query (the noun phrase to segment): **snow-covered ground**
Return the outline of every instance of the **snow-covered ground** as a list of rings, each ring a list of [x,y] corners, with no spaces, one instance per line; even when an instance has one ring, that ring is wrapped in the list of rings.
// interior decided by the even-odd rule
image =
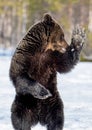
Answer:
[[[64,103],[65,111],[65,121],[64,130],[92,130],[92,63],[79,63],[72,72],[62,75],[58,74],[58,85],[59,91]],[[9,79],[8,73],[9,71],[10,59],[12,58],[8,57],[0,57],[0,130],[13,130],[11,123],[10,116],[10,108],[13,101],[15,95],[15,91]],[[38,125],[32,128],[32,130],[46,130],[46,128],[41,126],[39,123]]]

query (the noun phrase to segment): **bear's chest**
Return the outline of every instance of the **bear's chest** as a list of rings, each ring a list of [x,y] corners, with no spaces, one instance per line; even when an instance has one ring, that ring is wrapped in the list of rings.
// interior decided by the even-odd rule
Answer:
[[[37,81],[46,87],[50,78],[51,74],[52,76],[53,71],[53,67],[51,67],[51,62],[49,58],[48,59],[47,55],[43,54],[39,54],[35,55],[32,59],[31,57],[29,72],[28,72],[30,77]]]

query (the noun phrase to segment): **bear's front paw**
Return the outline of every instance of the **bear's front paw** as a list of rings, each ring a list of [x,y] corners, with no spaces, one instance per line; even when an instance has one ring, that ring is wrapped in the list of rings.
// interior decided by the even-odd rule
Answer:
[[[47,99],[47,98],[52,96],[50,92],[48,91],[50,90],[48,90],[43,86],[39,83],[36,83],[34,87],[34,92],[33,90],[32,94],[35,98],[42,99]]]
[[[74,49],[76,49],[80,51],[81,51],[82,48],[85,41],[86,37],[85,29],[81,27],[78,25],[74,28],[72,35],[72,43],[74,46],[74,48],[70,51],[74,51]]]
[[[20,94],[25,95],[29,93],[29,88],[25,87],[21,86],[23,87],[17,87],[16,89],[16,93]]]

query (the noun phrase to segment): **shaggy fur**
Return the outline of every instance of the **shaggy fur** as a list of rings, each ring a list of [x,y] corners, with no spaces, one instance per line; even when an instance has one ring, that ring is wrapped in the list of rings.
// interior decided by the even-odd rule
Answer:
[[[78,33],[73,34],[73,35],[70,47],[67,43],[64,38],[64,34],[62,29],[52,17],[48,14],[44,15],[44,19],[40,22],[32,26],[24,37],[20,42],[13,56],[11,61],[10,72],[10,77],[15,87],[16,91],[16,96],[12,106],[11,113],[11,117],[13,126],[15,130],[30,130],[32,126],[38,123],[39,122],[43,125],[47,125],[47,130],[62,130],[64,121],[63,104],[62,100],[61,100],[56,86],[57,84],[57,80],[56,78],[57,72],[64,73],[70,71],[78,61],[80,52],[82,47],[82,42],[80,39],[77,44],[76,35],[76,34],[83,39],[82,35],[83,34],[81,29],[80,28],[81,33],[81,34]]]

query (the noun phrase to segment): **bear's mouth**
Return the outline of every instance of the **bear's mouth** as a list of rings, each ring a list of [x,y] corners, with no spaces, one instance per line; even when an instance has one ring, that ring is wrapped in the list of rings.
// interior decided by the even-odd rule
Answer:
[[[58,50],[62,53],[65,53],[66,52],[66,48],[62,47],[64,48],[61,48],[61,50]]]
[[[45,50],[45,52],[49,50],[55,51],[59,51],[61,53],[65,53],[66,51],[66,47],[64,47],[59,44],[56,45],[56,44],[49,43],[46,47]]]

